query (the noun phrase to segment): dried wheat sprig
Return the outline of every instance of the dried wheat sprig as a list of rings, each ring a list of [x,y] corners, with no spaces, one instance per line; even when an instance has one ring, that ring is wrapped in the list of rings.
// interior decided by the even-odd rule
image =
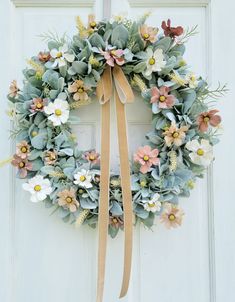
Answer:
[[[177,156],[176,152],[172,150],[169,155],[170,161],[170,171],[172,171],[172,172],[176,170],[177,166]]]
[[[90,211],[89,209],[84,209],[79,215],[76,220],[75,225],[76,227],[80,227],[83,223],[87,217],[89,215]]]
[[[141,92],[145,92],[147,89],[147,87],[145,83],[141,78],[139,75],[135,74],[133,78],[134,85],[135,83],[139,88],[141,91]]]
[[[1,160],[0,163],[0,167],[4,167],[3,166],[10,163],[13,159],[13,157],[11,157],[4,160]]]
[[[70,109],[77,109],[81,107],[82,106],[83,106],[87,105],[91,103],[91,99],[87,99],[89,100],[85,100],[81,101],[83,100],[77,101],[75,101],[70,104]]]

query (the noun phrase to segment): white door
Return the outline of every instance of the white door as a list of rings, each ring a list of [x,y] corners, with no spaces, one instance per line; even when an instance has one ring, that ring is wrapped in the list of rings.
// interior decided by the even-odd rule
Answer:
[[[235,146],[233,133],[228,133],[234,126],[232,113],[235,106],[231,94],[222,100],[220,108],[224,117],[225,132],[220,145],[216,149],[217,160],[214,169],[210,168],[206,179],[197,182],[196,188],[189,199],[181,199],[181,205],[187,213],[182,228],[170,231],[159,225],[150,231],[141,226],[136,228],[134,234],[134,248],[132,278],[129,292],[122,302],[216,302],[234,302],[234,286],[235,244],[233,240],[235,223],[232,198],[235,194],[233,172],[235,168],[233,150]],[[205,0],[122,0],[115,1],[101,0],[1,0],[0,14],[1,44],[0,100],[1,104],[0,117],[0,158],[4,159],[12,153],[13,147],[8,140],[9,121],[5,114],[8,85],[12,79],[22,80],[21,71],[26,63],[26,59],[45,47],[38,35],[49,30],[54,30],[60,34],[66,32],[71,35],[76,31],[75,16],[80,15],[84,21],[87,15],[92,12],[101,20],[103,12],[107,15],[128,13],[129,17],[134,18],[148,11],[153,12],[148,21],[150,25],[160,26],[162,20],[170,18],[175,25],[191,26],[198,24],[199,34],[190,40],[187,45],[186,59],[190,64],[195,72],[208,78],[216,84],[218,80],[229,82],[231,91],[235,87],[230,59],[234,46],[234,32],[235,22],[231,12],[235,9],[233,1]],[[48,210],[41,205],[29,203],[28,195],[22,191],[20,181],[15,181],[14,173],[10,167],[6,166],[0,170],[0,219],[0,302],[95,302],[96,288],[97,231],[83,227],[78,230],[62,222],[56,215],[50,216]],[[105,295],[104,302],[116,302],[119,293],[122,269],[123,233],[114,240],[109,239]],[[95,103],[80,112],[81,124],[73,128],[83,148],[95,147],[99,150],[99,105]],[[130,143],[131,152],[140,144],[144,134],[149,127],[151,115],[139,99],[134,105],[130,105],[127,111]],[[115,141],[112,143],[112,168],[117,168],[117,157]],[[226,24],[232,17],[232,24],[227,29]]]

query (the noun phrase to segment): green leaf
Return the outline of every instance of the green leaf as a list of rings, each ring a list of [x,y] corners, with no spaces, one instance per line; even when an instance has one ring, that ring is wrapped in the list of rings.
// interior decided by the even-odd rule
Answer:
[[[32,171],[38,171],[42,168],[44,164],[42,160],[38,158],[38,159],[35,160],[31,162],[32,164]]]
[[[72,63],[72,67],[69,68],[68,73],[72,75],[76,74],[80,74],[82,75],[86,74],[88,67],[88,65],[84,62],[80,61],[76,61]]]
[[[141,62],[139,63],[133,67],[133,72],[135,73],[139,73],[143,72],[146,68],[146,62]]]
[[[95,33],[91,35],[89,39],[90,44],[93,46],[100,48],[104,48],[105,46],[105,44],[102,38],[98,33]]]
[[[128,30],[126,28],[123,24],[119,24],[121,25],[118,25],[113,29],[111,37],[111,44],[114,46],[116,46],[123,49],[125,46],[128,40],[129,36]]]
[[[195,101],[197,96],[196,97],[196,92],[193,90],[191,89],[183,92],[181,92],[181,96],[182,96],[184,101],[183,102],[183,112],[184,114],[188,112],[188,111],[192,106],[194,102]]]
[[[110,213],[111,211],[112,215],[117,216],[119,216],[123,214],[122,208],[121,207],[119,203],[115,201],[114,202],[113,200],[112,205],[110,209]]]
[[[31,139],[31,143],[34,148],[40,150],[42,150],[46,146],[48,138],[48,134],[46,129],[40,129],[38,134],[34,137]]]

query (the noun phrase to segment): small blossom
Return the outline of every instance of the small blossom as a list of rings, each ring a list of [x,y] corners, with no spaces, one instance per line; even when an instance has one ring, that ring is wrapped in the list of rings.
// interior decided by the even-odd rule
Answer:
[[[20,91],[17,85],[17,84],[16,80],[13,80],[10,85],[9,90],[9,96],[13,98],[16,98],[18,96],[18,92]]]
[[[121,186],[121,182],[120,178],[116,177],[112,177],[114,178],[111,178],[110,182],[110,186],[114,188],[120,187]]]
[[[146,145],[147,146],[141,147],[139,148],[137,152],[137,153],[134,154],[134,161],[140,163],[141,167],[140,166],[140,171],[144,174],[145,174],[149,171],[150,171],[151,166],[159,164],[160,160],[157,157],[159,153],[158,149],[154,149],[152,150],[150,146]]]
[[[182,209],[170,203],[165,203],[164,210],[161,215],[160,221],[165,224],[165,225],[168,229],[173,228],[177,228],[175,227],[181,226],[184,213]]]
[[[173,95],[169,95],[169,91],[170,91],[169,87],[163,86],[162,86],[158,89],[157,87],[153,87],[151,90],[151,97],[152,109],[153,113],[157,113],[159,109],[165,109],[172,108],[175,102],[175,96]]]
[[[28,182],[22,185],[23,189],[31,193],[31,201],[33,202],[37,202],[45,200],[47,197],[47,196],[51,194],[53,190],[52,189],[49,179],[42,178],[44,177],[40,175],[36,175],[36,176],[28,180]]]
[[[72,188],[68,189],[70,190],[66,189],[58,193],[57,196],[59,197],[58,201],[58,205],[59,205],[73,213],[74,211],[75,213],[79,206],[79,203],[77,199],[76,198],[76,191]]]
[[[88,16],[88,30],[90,34],[94,32],[97,28],[97,23],[95,19],[95,15],[91,14]]]
[[[208,140],[202,139],[200,143],[198,140],[193,140],[188,142],[185,147],[189,150],[192,151],[189,155],[190,158],[192,162],[198,165],[207,166],[210,164],[213,159],[212,147],[209,142]]]
[[[200,114],[197,120],[198,125],[201,132],[206,132],[208,129],[209,125],[213,126],[214,127],[218,126],[221,122],[221,117],[218,115],[216,114],[220,111],[216,110],[211,110],[208,112],[204,112]]]
[[[144,205],[144,209],[149,212],[154,212],[152,213],[159,212],[161,209],[161,202],[159,201],[160,195],[157,193],[155,193],[152,198],[151,200],[143,200]]]
[[[93,151],[87,152],[85,153],[85,157],[87,161],[89,161],[92,165],[99,164],[100,160],[100,157],[99,152],[98,154],[95,150],[91,150]]]
[[[164,31],[164,35],[167,36],[172,37],[170,38],[175,39],[176,36],[180,36],[183,32],[183,27],[179,26],[175,27],[171,27],[171,20],[169,19],[168,18],[167,22],[163,21],[161,26]]]
[[[147,76],[149,76],[154,72],[161,71],[164,66],[166,65],[166,60],[165,62],[164,57],[163,50],[159,48],[160,49],[157,49],[153,52],[152,48],[147,48],[146,53],[147,51],[147,59],[146,63],[147,69],[145,72],[146,77]]]
[[[142,37],[144,41],[148,41],[152,43],[156,42],[157,38],[158,29],[157,28],[149,27],[145,24],[140,27],[140,31],[141,37]]]
[[[16,155],[23,159],[26,159],[28,156],[30,152],[30,145],[26,142],[28,141],[22,141],[16,145]]]
[[[44,161],[46,165],[54,165],[56,163],[57,159],[58,155],[57,157],[57,152],[55,151],[46,151],[44,155]]]
[[[76,80],[73,84],[69,85],[68,90],[70,93],[73,93],[73,99],[76,101],[87,101],[89,97],[88,96],[87,92],[89,89],[88,87],[84,86],[84,82],[81,80]]]
[[[123,227],[124,223],[122,218],[120,217],[115,216],[111,216],[109,219],[109,225],[117,229]]]
[[[106,60],[106,62],[109,66],[114,67],[115,62],[116,64],[121,66],[122,65],[125,63],[125,60],[123,56],[124,55],[124,51],[121,49],[114,50],[116,49],[109,50],[109,49],[106,51],[100,51],[102,55],[103,55]]]
[[[31,163],[25,158],[23,158],[15,154],[13,157],[13,160],[11,162],[12,165],[18,168],[20,178],[25,178],[27,175],[28,171],[31,171],[32,169],[32,163]]]
[[[177,127],[175,122],[172,122],[171,126],[163,133],[166,144],[169,148],[173,143],[173,145],[178,146],[182,145],[183,142],[185,138],[186,134],[185,134],[188,129],[188,126],[183,126],[179,128]]]
[[[67,45],[65,44],[62,46],[58,48],[60,49],[52,49],[50,52],[51,57],[54,59],[54,64],[53,62],[52,68],[65,66],[67,63],[65,62],[73,62],[75,58],[74,54],[69,53],[69,50]]]
[[[39,52],[38,57],[39,61],[43,63],[44,63],[48,62],[51,58],[51,56],[49,52],[41,52],[43,51]]]
[[[198,86],[198,82],[197,78],[194,73],[188,73],[185,78],[185,79],[187,83],[190,88],[194,89]]]
[[[48,105],[47,104],[47,99],[37,98],[33,98],[32,100],[32,104],[29,106],[31,107],[30,111],[33,112],[42,112],[44,110],[44,106]]]
[[[54,103],[53,101],[48,104],[49,105],[44,107],[44,111],[48,116],[49,114],[48,120],[52,121],[52,122],[54,126],[58,126],[62,124],[66,123],[69,117],[69,106],[68,102],[60,99],[55,99]]]
[[[83,169],[82,170],[78,172],[74,175],[75,181],[74,179],[74,184],[76,184],[83,188],[91,188],[92,186],[92,182],[91,184],[92,179],[92,175],[93,176],[90,171],[85,171],[87,170]]]

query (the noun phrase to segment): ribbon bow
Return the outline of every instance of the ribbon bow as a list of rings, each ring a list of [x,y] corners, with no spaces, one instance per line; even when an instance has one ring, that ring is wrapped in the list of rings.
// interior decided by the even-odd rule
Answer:
[[[128,290],[131,270],[132,250],[132,200],[130,176],[130,169],[128,155],[128,148],[126,124],[125,107],[125,103],[132,103],[134,100],[134,95],[126,77],[121,68],[116,65],[111,70],[111,66],[107,66],[98,84],[96,91],[97,96],[102,106],[101,139],[101,167],[100,190],[100,199],[98,225],[99,233],[98,266],[97,297],[97,302],[102,302],[103,300],[104,283],[105,275],[105,265],[109,216],[109,192],[110,170],[110,102],[112,95],[112,79],[114,79],[114,91],[116,108],[117,122],[118,137],[120,161],[120,172],[122,192],[124,219],[125,245],[124,252],[124,267],[122,285],[120,296],[120,298],[126,295]]]

